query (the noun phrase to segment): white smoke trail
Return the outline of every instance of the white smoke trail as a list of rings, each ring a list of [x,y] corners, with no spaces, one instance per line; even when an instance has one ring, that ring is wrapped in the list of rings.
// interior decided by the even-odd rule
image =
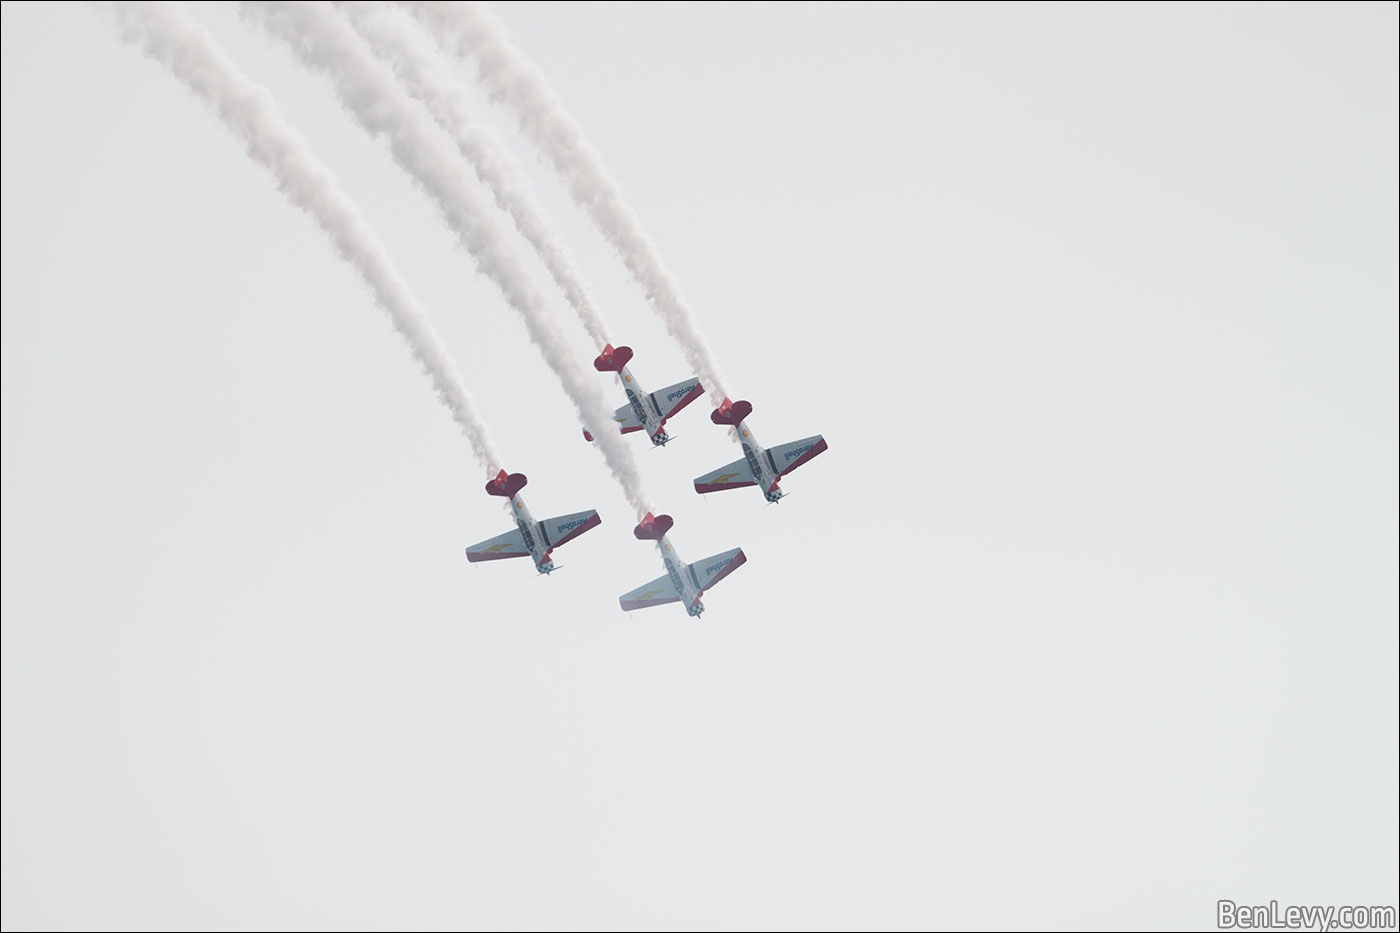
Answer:
[[[463,168],[459,155],[443,140],[434,124],[398,86],[394,77],[344,19],[325,3],[243,3],[244,14],[287,43],[307,66],[328,75],[342,104],[369,133],[387,137],[393,158],[430,196],[479,269],[498,285],[510,306],[520,314],[533,341],[575,405],[583,425],[592,433],[611,471],[638,514],[651,510],[635,460],[616,427],[597,381],[569,349],[559,321],[534,284],[493,209]]]
[[[536,145],[563,180],[576,203],[585,210],[616,251],[684,353],[687,360],[717,405],[725,394],[718,367],[673,276],[666,269],[632,209],[625,203],[618,185],[608,175],[597,152],[585,140],[581,130],[548,85],[543,73],[510,43],[499,23],[473,3],[401,2],[448,53],[475,58],[480,80],[492,98],[507,105],[524,133]]]
[[[331,174],[316,160],[301,137],[277,112],[270,93],[238,68],[203,27],[190,20],[181,7],[159,3],[121,3],[115,5],[121,37],[164,66],[203,101],[244,146],[249,156],[271,172],[278,187],[296,207],[308,213],[329,239],[340,257],[355,269],[405,340],[470,444],[474,455],[490,476],[499,468],[500,459],[448,352],[384,248],[350,199],[340,190]]]
[[[492,135],[470,117],[464,92],[451,74],[439,63],[436,51],[428,48],[402,14],[379,3],[335,3],[365,41],[369,43],[378,57],[392,68],[404,88],[427,108],[437,123],[454,139],[461,154],[472,164],[480,181],[490,190],[498,206],[511,217],[518,231],[533,247],[600,351],[609,341],[606,328],[569,251],[562,244],[544,210]]]

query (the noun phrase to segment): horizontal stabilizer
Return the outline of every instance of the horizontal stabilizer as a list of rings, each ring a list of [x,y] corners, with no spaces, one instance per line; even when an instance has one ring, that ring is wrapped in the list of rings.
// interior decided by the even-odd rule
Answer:
[[[498,474],[496,478],[488,482],[485,487],[488,494],[507,498],[513,498],[527,483],[527,477],[523,474],[507,474],[503,468]]]
[[[594,366],[598,371],[620,373],[634,355],[631,348],[626,346],[615,348],[608,344],[594,362]]]
[[[673,527],[674,521],[670,515],[653,516],[649,511],[639,524],[634,528],[634,536],[641,540],[653,540],[660,541],[669,531]]]
[[[736,427],[752,413],[753,407],[748,401],[742,400],[732,403],[727,396],[718,408],[711,412],[711,420],[716,424]]]

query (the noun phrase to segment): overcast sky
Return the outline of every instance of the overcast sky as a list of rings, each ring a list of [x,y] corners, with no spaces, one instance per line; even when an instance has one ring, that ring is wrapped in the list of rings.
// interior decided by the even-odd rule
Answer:
[[[434,320],[537,517],[598,508],[604,524],[554,554],[563,571],[541,579],[524,560],[469,566],[462,548],[510,527],[459,432],[362,283],[193,96],[85,5],[3,5],[3,921],[6,928],[1213,928],[1217,899],[1288,905],[1397,902],[1397,5],[1099,6],[500,5],[492,8],[577,118],[658,246],[766,445],[823,433],[831,449],[783,482],[792,497],[770,507],[754,489],[697,497],[690,480],[737,455],[699,403],[677,416],[664,451],[630,435],[650,491],[689,560],[742,545],[749,562],[709,594],[699,623],[675,605],[623,614],[616,598],[663,570],[519,320],[457,245],[429,201],[285,49],[221,4],[192,11],[274,99],[363,210]],[[574,251],[639,379],[654,389],[690,376],[680,352],[604,241],[508,119],[471,87],[477,115],[497,127]],[[559,314],[569,309],[532,256],[527,261]],[[566,316],[580,360],[598,351]]]

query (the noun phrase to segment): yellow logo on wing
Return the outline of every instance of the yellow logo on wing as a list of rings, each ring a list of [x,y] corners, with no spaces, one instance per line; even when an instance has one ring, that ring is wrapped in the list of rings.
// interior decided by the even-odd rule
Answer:
[[[661,595],[665,595],[666,590],[661,590],[649,590],[638,595],[637,600],[646,600]]]
[[[743,474],[739,472],[729,473],[723,474],[715,478],[714,483],[719,484],[727,483],[736,477],[742,476]]]
[[[484,549],[480,553],[498,553],[512,546],[508,543],[500,543]]]

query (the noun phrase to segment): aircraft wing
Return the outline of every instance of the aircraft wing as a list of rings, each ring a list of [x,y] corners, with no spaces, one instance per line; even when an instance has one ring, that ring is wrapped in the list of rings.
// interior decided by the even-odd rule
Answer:
[[[668,575],[664,575],[621,596],[619,600],[622,609],[626,611],[660,605],[681,600]]]
[[[600,524],[601,520],[597,512],[591,510],[547,519],[539,522],[546,544],[553,549],[575,538]]]
[[[637,420],[633,407],[629,404],[616,409],[613,420],[618,423],[621,433],[629,433],[635,431],[643,430],[644,426]]]
[[[698,493],[708,493],[756,485],[753,475],[745,459],[742,458],[695,479],[694,486]]]
[[[692,379],[665,388],[653,393],[652,397],[662,414],[662,419],[668,419],[703,394],[701,384],[698,379]]]
[[[785,476],[827,449],[827,445],[821,434],[770,448],[766,452],[771,466],[779,476]]]
[[[689,566],[701,589],[707,591],[726,576],[746,562],[746,556],[739,547],[693,563]]]
[[[530,553],[519,530],[515,529],[466,548],[466,556],[469,561],[474,562],[530,556]]]

